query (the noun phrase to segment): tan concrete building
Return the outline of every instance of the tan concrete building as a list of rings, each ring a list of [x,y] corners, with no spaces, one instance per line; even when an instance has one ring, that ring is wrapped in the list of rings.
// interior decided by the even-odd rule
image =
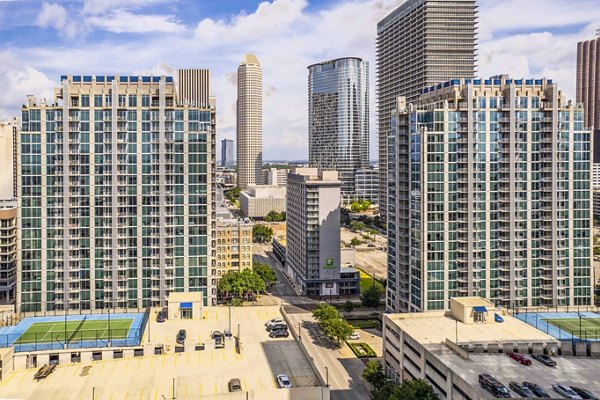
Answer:
[[[210,73],[208,69],[178,69],[178,95],[182,102],[180,103],[195,107],[209,107],[214,100],[211,99],[210,94]]]
[[[17,251],[17,204],[15,200],[8,200],[6,201],[0,201],[0,304],[9,304],[14,302],[16,285]]]
[[[240,207],[244,216],[251,218],[263,218],[271,211],[282,212],[286,211],[286,188],[272,185],[250,185],[245,190],[240,193]]]
[[[262,68],[256,56],[248,53],[238,68],[238,89],[236,130],[237,128],[237,171],[238,187],[245,189],[249,184],[262,184],[262,130],[263,126],[262,113]]]
[[[287,176],[291,169],[285,168],[276,168],[272,167],[263,171],[264,175],[263,179],[265,184],[268,185],[280,186],[285,187],[287,183]]]
[[[17,133],[19,126],[18,120],[15,118],[9,121],[0,121],[0,165],[2,168],[0,171],[0,199],[11,199],[16,198],[16,156],[17,152],[16,148],[17,144]]]
[[[247,219],[242,220],[232,219],[217,219],[217,251],[216,262],[217,270],[216,279],[230,271],[240,271],[244,269],[252,269],[252,232],[253,224]]]

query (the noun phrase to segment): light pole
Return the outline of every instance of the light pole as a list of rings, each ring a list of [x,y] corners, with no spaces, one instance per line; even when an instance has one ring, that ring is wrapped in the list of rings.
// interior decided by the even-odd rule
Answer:
[[[456,339],[455,343],[458,345],[458,321],[456,318],[455,322],[456,332]]]
[[[231,304],[229,307],[229,322],[228,324],[230,334],[231,332]]]
[[[328,378],[328,368],[329,367],[325,366],[326,376],[326,387],[329,387]]]
[[[301,341],[301,324],[302,323],[298,322],[298,337],[300,343]]]

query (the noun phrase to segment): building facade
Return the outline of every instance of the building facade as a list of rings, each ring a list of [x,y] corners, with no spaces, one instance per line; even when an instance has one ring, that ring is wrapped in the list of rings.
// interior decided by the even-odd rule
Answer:
[[[584,121],[585,127],[596,130],[600,130],[600,36],[598,38],[577,43],[577,64],[576,87],[576,101],[583,103],[584,111]]]
[[[391,113],[395,109],[397,96],[405,96],[409,103],[417,99],[422,88],[455,78],[473,78],[475,73],[477,8],[475,0],[408,0],[378,23],[377,30],[377,65],[378,137],[380,172],[380,210],[384,221],[387,213],[387,139],[391,132]]]
[[[237,78],[238,82],[237,111],[236,128],[237,132],[236,140],[237,146],[237,171],[238,187],[244,189],[249,185],[262,185],[262,131],[263,127],[262,112],[262,68],[256,56],[248,53],[238,68]]]
[[[221,142],[221,166],[225,168],[231,168],[235,167],[235,154],[234,141],[230,139],[223,139]]]
[[[356,195],[355,171],[369,167],[369,64],[359,58],[351,57],[327,61],[309,66],[308,90],[309,118],[309,166],[323,170],[336,170],[342,185],[341,191],[343,198],[348,199]]]
[[[378,204],[379,200],[379,168],[368,168],[356,171],[356,194],[355,198],[359,200],[369,200],[373,204]]]
[[[265,185],[271,185],[283,187],[287,186],[287,176],[291,169],[285,168],[276,168],[272,167],[264,170],[264,181]]]
[[[0,304],[10,304],[14,303],[16,295],[17,250],[17,200],[0,200]]]
[[[82,310],[113,308],[131,308],[164,305],[170,291],[201,291],[206,304],[211,304],[216,295],[212,277],[215,273],[215,131],[216,111],[214,107],[195,107],[180,104],[173,77],[139,76],[62,76],[52,104],[29,98],[22,111],[22,128],[19,138],[21,153],[18,158],[20,254],[18,265],[19,287],[16,295],[19,311]]]
[[[216,239],[217,249],[217,258],[216,262],[217,274],[217,279],[223,275],[230,271],[241,271],[244,269],[252,269],[252,231],[253,225],[249,220],[227,219],[217,219],[217,235]]]
[[[389,138],[389,165],[388,273],[387,308],[396,311],[446,310],[449,306],[449,298],[461,296],[481,296],[502,307],[590,305],[592,300],[591,264],[592,258],[592,242],[590,132],[584,128],[583,109],[568,102],[551,80],[541,79],[513,80],[502,76],[483,80],[454,80],[428,88],[416,103],[408,104],[400,97],[394,121],[394,133]]]
[[[187,105],[192,107],[207,108],[211,107],[210,84],[210,71],[207,69],[177,69],[178,79],[178,94],[179,102],[183,105]]]
[[[0,200],[5,200],[17,198],[16,176],[17,136],[19,127],[19,123],[15,117],[12,121],[0,121],[0,165],[2,165],[2,171],[0,171]]]
[[[264,218],[270,211],[282,212],[286,212],[286,188],[272,185],[251,185],[240,193],[240,210],[245,217],[254,218]]]
[[[596,218],[600,218],[600,190],[594,188],[593,193],[593,216]],[[600,279],[600,277],[597,277],[597,279]]]
[[[336,171],[319,171],[315,168],[293,168],[288,176],[287,195],[288,205],[286,233],[286,269],[293,282],[297,284],[304,295],[313,296],[333,296],[357,294],[358,290],[356,276],[352,274],[352,269],[341,268],[340,236],[340,194],[341,184]],[[348,278],[342,276],[343,271]]]

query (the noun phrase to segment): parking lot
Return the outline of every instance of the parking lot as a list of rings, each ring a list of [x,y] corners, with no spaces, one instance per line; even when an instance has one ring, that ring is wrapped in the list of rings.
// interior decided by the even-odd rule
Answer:
[[[96,399],[154,399],[171,398],[174,386],[177,398],[195,398],[226,393],[229,379],[240,378],[244,392],[277,389],[276,374],[284,373],[289,376],[294,387],[304,387],[319,386],[317,377],[293,337],[274,339],[269,338],[264,325],[267,320],[281,316],[278,307],[257,307],[231,308],[232,334],[237,335],[239,325],[242,348],[241,355],[236,352],[234,339],[225,340],[225,349],[216,349],[210,337],[211,331],[228,329],[229,309],[224,307],[204,308],[203,320],[167,321],[163,323],[155,323],[155,313],[143,339],[145,344],[150,343],[152,348],[161,345],[165,345],[165,354],[58,366],[52,374],[39,383],[33,380],[36,369],[19,371],[5,375],[0,383],[0,398],[29,399],[90,399],[93,391]],[[187,337],[183,353],[174,353],[176,345],[175,339],[179,329],[186,329]],[[205,350],[195,350],[196,344],[205,343]]]

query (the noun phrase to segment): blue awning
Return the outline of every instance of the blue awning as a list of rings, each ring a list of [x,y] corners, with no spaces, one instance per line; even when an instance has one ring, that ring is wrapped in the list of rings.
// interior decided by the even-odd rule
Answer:
[[[180,308],[192,308],[192,304],[194,303],[190,302],[183,302],[181,303],[180,304]]]
[[[476,306],[473,308],[475,312],[480,313],[486,313],[487,311],[486,307],[482,306]]]

